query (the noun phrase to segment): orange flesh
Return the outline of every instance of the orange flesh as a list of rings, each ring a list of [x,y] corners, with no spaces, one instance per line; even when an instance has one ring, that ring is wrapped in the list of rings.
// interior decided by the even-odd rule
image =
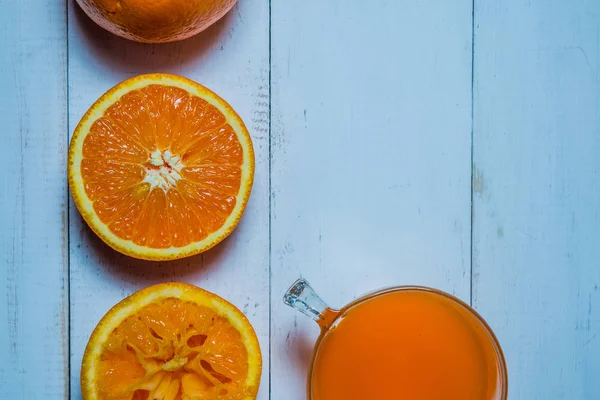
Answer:
[[[110,334],[102,353],[97,381],[97,388],[101,399],[130,400],[143,400],[157,398],[168,400],[207,399],[242,400],[251,395],[244,384],[248,374],[248,353],[239,333],[227,319],[219,316],[210,308],[171,298],[144,308],[124,321]]]
[[[411,290],[380,295],[350,308],[322,339],[315,361],[312,379],[313,400],[362,400],[366,399],[389,400],[405,399],[418,400],[495,400],[500,398],[502,380],[501,367],[494,345],[482,323],[461,306],[440,295],[428,292]]]
[[[117,236],[140,245],[156,248],[182,247],[201,240],[221,228],[234,208],[241,183],[241,169],[243,162],[243,150],[234,131],[220,111],[206,101],[179,88],[161,85],[151,85],[129,92],[108,108],[102,117],[93,123],[83,145],[83,156],[81,171],[86,191],[100,220]]]

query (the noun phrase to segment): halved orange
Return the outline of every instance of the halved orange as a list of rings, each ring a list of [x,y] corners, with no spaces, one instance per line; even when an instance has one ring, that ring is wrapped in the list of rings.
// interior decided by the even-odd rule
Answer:
[[[250,195],[254,171],[254,155],[250,135],[237,113],[220,97],[200,84],[182,77],[168,74],[148,74],[126,80],[108,91],[88,110],[75,130],[70,146],[68,168],[69,183],[74,202],[91,229],[111,247],[130,256],[151,260],[177,259],[205,251],[223,240],[238,224]]]
[[[103,317],[91,335],[84,354],[81,373],[82,400],[251,400],[256,398],[260,381],[262,361],[258,339],[251,325],[241,311],[221,297],[189,284],[179,283],[164,283],[140,290],[116,305]]]

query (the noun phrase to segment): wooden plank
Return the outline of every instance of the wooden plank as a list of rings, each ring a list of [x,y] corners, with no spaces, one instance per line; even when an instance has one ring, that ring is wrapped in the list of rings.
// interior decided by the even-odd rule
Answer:
[[[307,367],[318,328],[310,320],[283,305],[280,298],[291,282],[302,274],[332,306],[340,306],[367,291],[390,285],[418,284],[438,287],[469,301],[470,283],[471,18],[471,1],[375,1],[309,0],[301,2],[283,1],[272,2],[272,300],[272,399],[304,399]]]
[[[0,399],[63,399],[68,397],[68,316],[66,207],[67,197],[65,174],[67,134],[66,83],[66,16],[64,4],[55,1],[41,3],[33,0],[0,1],[0,101],[3,149],[0,165],[1,188],[0,193],[0,282]]]
[[[600,179],[600,3],[596,1],[520,0],[477,1],[475,13],[475,74],[473,280],[473,303],[488,319],[504,348],[509,368],[510,399],[600,399],[600,251]]]
[[[253,191],[242,221],[236,230],[225,242],[204,255],[170,263],[152,263],[137,261],[118,254],[100,242],[81,220],[76,208],[71,204],[71,255],[72,387],[73,398],[80,396],[79,377],[82,354],[90,334],[97,322],[112,305],[134,291],[154,283],[176,280],[192,283],[222,295],[242,309],[253,324],[259,336],[264,356],[264,370],[268,371],[269,294],[268,289],[268,22],[268,5],[266,0],[248,0],[239,3],[224,19],[198,36],[184,42],[162,45],[141,45],[115,37],[97,27],[70,2],[69,50],[70,92],[70,123],[73,128],[85,111],[103,92],[122,80],[138,74],[157,71],[181,74],[197,81],[216,91],[236,109],[247,124],[253,138],[256,155],[256,171]],[[268,376],[265,372],[259,399],[268,399]]]

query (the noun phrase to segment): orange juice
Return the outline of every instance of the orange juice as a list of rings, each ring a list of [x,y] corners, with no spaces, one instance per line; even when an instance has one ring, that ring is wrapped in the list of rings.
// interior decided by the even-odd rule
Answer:
[[[493,336],[482,320],[465,306],[447,296],[437,292],[419,289],[405,289],[365,298],[343,311],[321,338],[314,360],[310,385],[312,400],[499,400],[504,398],[502,393],[505,376],[501,353]]]

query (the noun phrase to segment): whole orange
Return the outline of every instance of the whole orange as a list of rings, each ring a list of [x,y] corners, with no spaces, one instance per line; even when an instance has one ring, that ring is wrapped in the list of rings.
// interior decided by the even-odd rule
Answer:
[[[202,31],[222,17],[232,8],[237,0],[76,0],[90,18],[103,28],[117,35],[134,41],[150,43],[170,42],[185,39]]]

